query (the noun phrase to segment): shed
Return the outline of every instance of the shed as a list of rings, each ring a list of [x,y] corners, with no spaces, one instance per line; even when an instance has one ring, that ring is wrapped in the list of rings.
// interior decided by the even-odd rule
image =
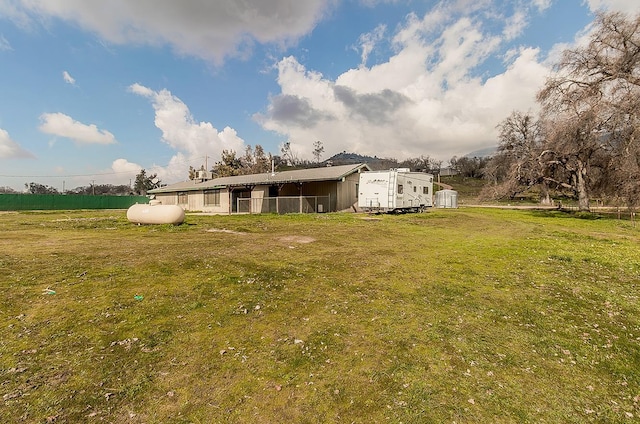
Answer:
[[[458,195],[457,191],[448,189],[443,189],[445,190],[440,190],[435,193],[436,198],[435,201],[435,208],[458,208]]]

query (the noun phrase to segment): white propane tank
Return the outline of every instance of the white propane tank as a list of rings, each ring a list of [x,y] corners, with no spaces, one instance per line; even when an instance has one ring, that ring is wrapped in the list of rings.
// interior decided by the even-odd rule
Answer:
[[[176,205],[167,205],[157,204],[136,204],[131,206],[127,211],[127,218],[130,222],[138,224],[168,224],[179,225],[184,221],[185,213],[181,207]]]

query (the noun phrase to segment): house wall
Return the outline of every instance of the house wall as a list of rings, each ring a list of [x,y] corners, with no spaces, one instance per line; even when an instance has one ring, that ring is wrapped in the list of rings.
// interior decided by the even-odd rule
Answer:
[[[336,207],[337,191],[338,193],[337,184],[339,184],[335,181],[323,181],[319,182],[312,182],[303,184],[302,195],[305,196],[329,196],[329,202],[328,211],[337,211]]]
[[[336,211],[342,211],[352,209],[357,206],[359,177],[360,173],[354,173],[344,178],[344,181],[337,183],[336,204]]]
[[[204,191],[192,191],[188,193],[187,198],[188,198],[187,202],[187,206],[186,208],[182,205],[185,210],[193,211],[198,210],[202,210],[204,203]]]
[[[159,194],[155,194],[155,200],[157,200],[161,202],[161,204],[166,205],[177,205],[177,194],[175,193],[157,193]]]
[[[281,196],[299,196],[300,194],[300,190],[298,185],[294,183],[288,183],[290,184],[285,184],[281,187],[280,187],[278,195]]]
[[[158,200],[164,205],[178,205],[187,211],[200,211],[210,213],[229,214],[229,204],[230,198],[228,189],[220,189],[220,205],[204,205],[205,193],[204,191],[187,191],[187,203],[178,203],[178,193],[160,193],[156,194],[156,200]]]

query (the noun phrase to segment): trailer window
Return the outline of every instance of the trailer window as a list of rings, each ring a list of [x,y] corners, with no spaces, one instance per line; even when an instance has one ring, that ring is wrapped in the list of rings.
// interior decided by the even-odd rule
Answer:
[[[428,195],[429,193],[429,188],[430,187],[426,186],[424,187],[423,188],[423,194]]]
[[[188,193],[184,192],[179,192],[177,196],[179,205],[184,205],[188,204]]]
[[[398,184],[398,186],[397,193],[399,194],[403,194],[403,186],[402,184]]]
[[[413,188],[414,193],[416,193],[417,189],[416,185],[415,187],[414,185]]]

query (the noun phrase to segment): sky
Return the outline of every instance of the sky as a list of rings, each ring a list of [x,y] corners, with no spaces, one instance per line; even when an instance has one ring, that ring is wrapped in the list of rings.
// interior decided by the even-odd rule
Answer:
[[[189,167],[212,166],[226,149],[242,155],[247,147],[259,145],[276,156],[286,141],[297,158],[313,160],[314,143],[319,140],[324,148],[321,160],[343,151],[401,160],[425,155],[443,162],[497,145],[497,125],[514,110],[537,112],[536,96],[563,51],[584,41],[598,9],[640,14],[639,0],[181,0],[0,0],[0,186],[22,191],[32,181],[62,190],[94,184],[131,184],[142,168],[166,184],[187,180]]]

